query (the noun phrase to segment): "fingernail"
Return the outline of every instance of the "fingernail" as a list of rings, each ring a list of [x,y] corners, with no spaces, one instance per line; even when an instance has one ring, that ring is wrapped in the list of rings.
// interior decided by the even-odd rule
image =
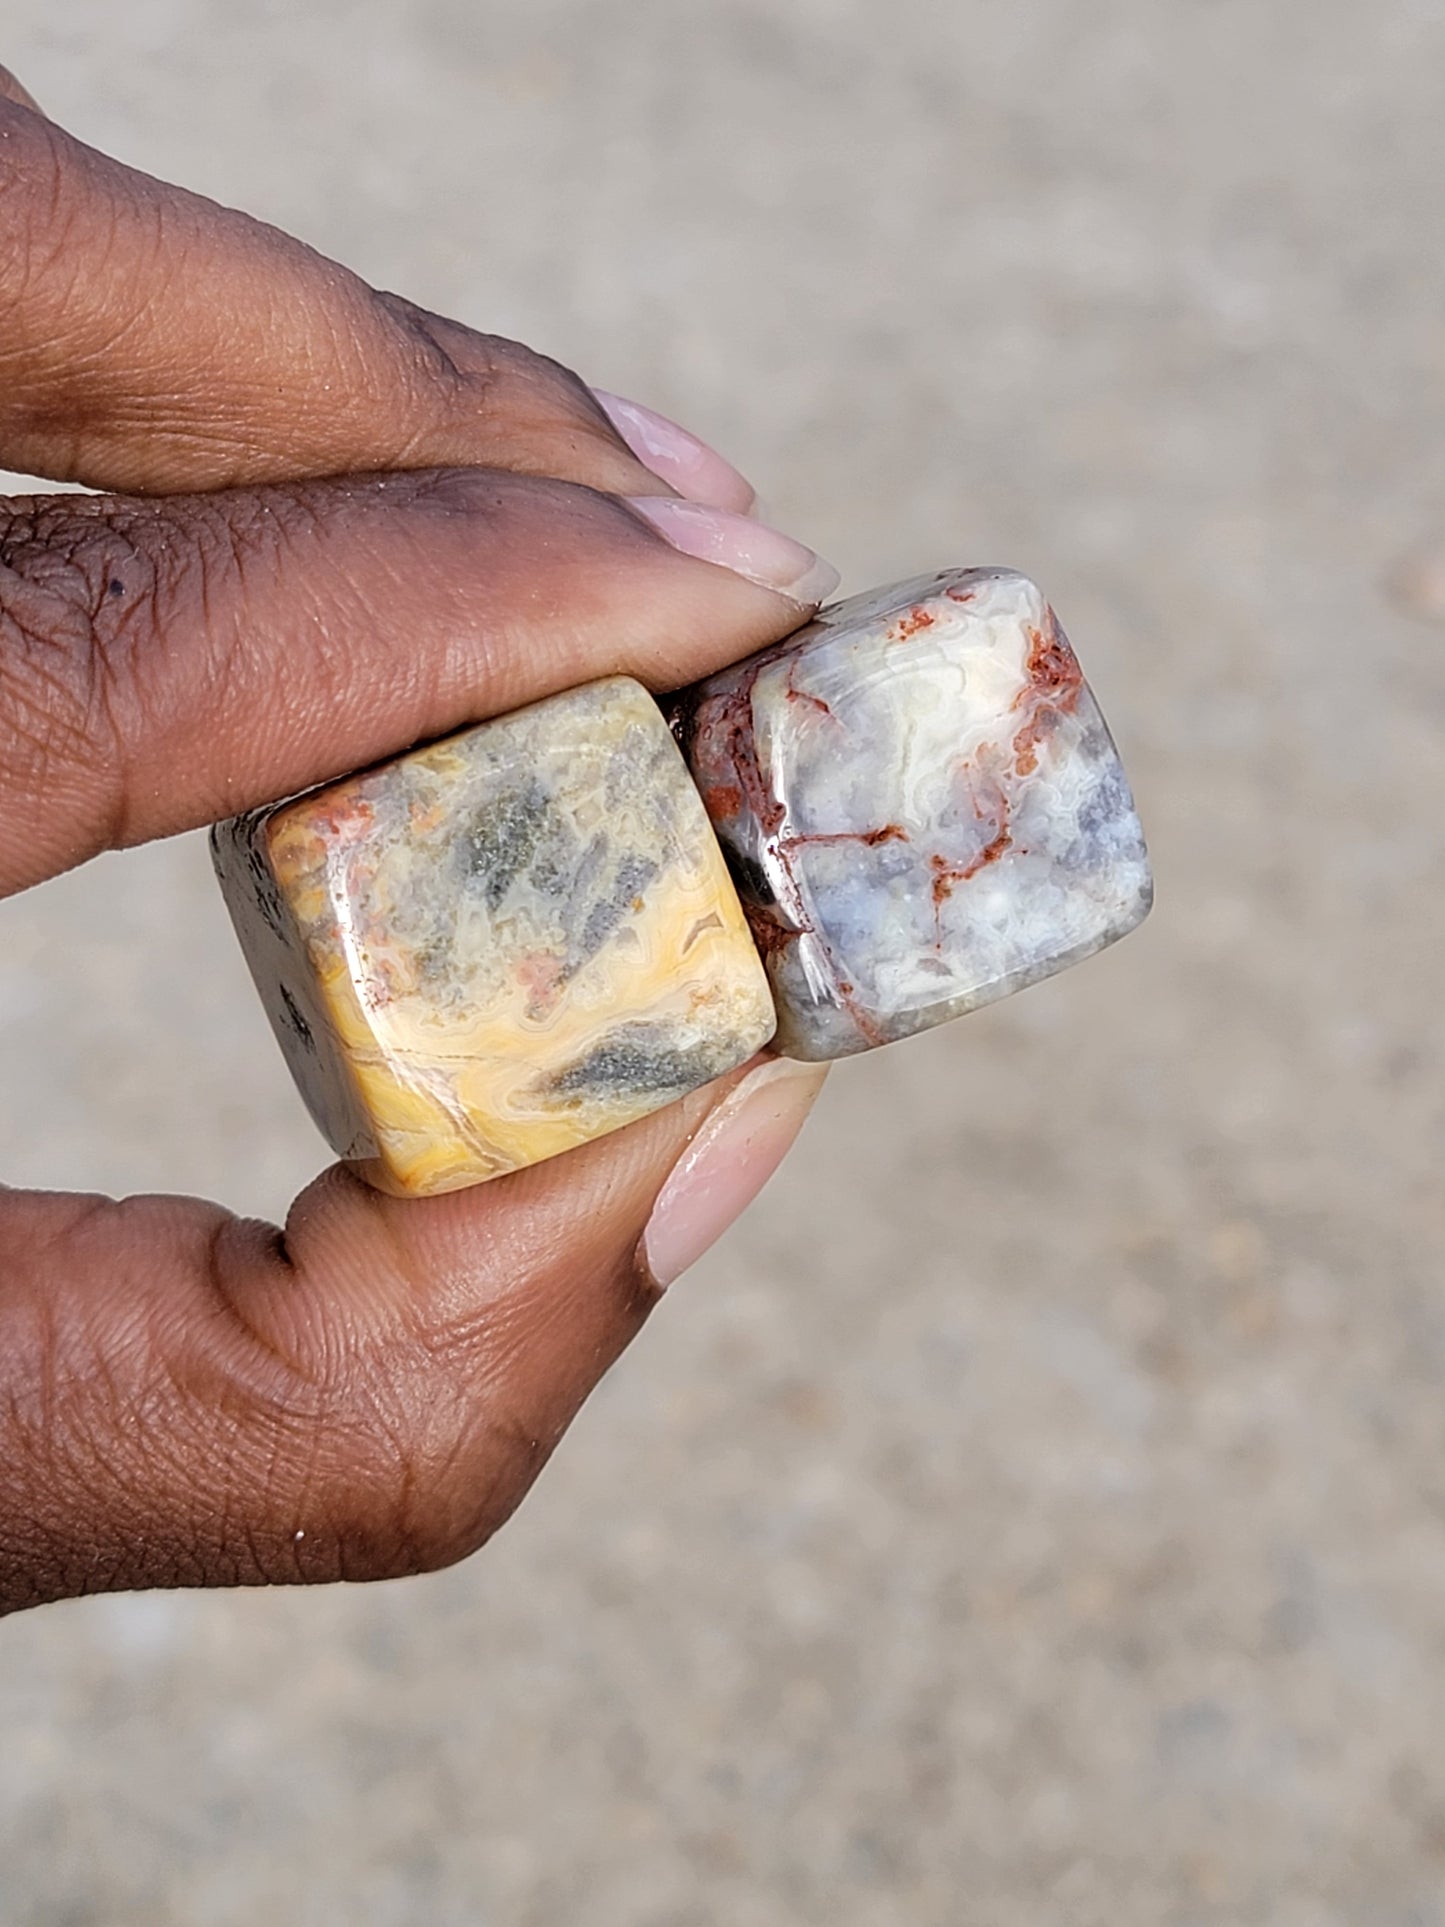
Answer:
[[[734,466],[712,448],[671,419],[626,398],[596,389],[592,392],[621,438],[644,465],[688,500],[739,513],[754,512],[756,500],[755,490]]]
[[[661,537],[680,552],[734,571],[760,586],[783,594],[803,606],[817,606],[838,586],[839,572],[803,545],[773,529],[743,516],[692,502],[657,496],[623,498],[632,511],[648,522]]]
[[[669,1285],[701,1257],[759,1194],[794,1142],[826,1077],[827,1067],[778,1058],[766,1060],[746,1076],[708,1116],[667,1179],[657,1199],[639,1251],[640,1262],[660,1289]]]

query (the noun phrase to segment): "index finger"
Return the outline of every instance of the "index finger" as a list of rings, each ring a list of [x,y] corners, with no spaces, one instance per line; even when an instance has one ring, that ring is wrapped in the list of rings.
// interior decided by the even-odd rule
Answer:
[[[267,224],[121,165],[73,138],[42,115],[12,78],[0,71],[0,466],[104,489],[161,493],[293,480],[349,472],[475,464],[555,476],[617,493],[659,492],[661,485],[619,437],[586,384],[559,364],[500,337],[483,335],[371,288],[356,275]]]

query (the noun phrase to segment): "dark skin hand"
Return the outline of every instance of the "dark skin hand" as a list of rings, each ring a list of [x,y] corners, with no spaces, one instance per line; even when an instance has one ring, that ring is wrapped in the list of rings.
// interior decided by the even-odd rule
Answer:
[[[808,552],[743,518],[748,487],[708,452],[669,477],[720,509],[688,508],[630,449],[584,382],[544,357],[413,308],[262,224],[114,164],[57,129],[0,69],[0,466],[120,493],[0,499],[0,897],[109,851],[195,827],[559,689],[620,670],[662,691],[788,634],[822,592]],[[664,1283],[756,1190],[801,1124],[819,1079],[772,1074],[765,1126],[737,1129],[758,1072],[726,1080],[628,1130],[479,1189],[423,1202],[382,1198],[336,1166],[299,1195],[283,1230],[183,1197],[108,1198],[0,1190],[0,1611],[104,1589],[377,1578],[442,1566],[477,1548],[514,1510],[591,1387],[640,1328]],[[678,1173],[690,1173],[690,1223],[658,1228]]]

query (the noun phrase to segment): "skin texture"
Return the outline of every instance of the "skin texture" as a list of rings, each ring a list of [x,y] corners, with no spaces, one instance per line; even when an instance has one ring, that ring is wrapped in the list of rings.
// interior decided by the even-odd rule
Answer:
[[[551,361],[410,307],[255,221],[121,168],[56,129],[0,70],[0,465],[126,493],[0,501],[0,896],[111,850],[199,825],[588,678],[623,671],[662,691],[782,637],[807,613],[786,597],[675,551],[615,497],[668,492],[620,441],[584,383]],[[512,1512],[590,1388],[641,1326],[658,1293],[636,1257],[655,1197],[736,1076],[609,1138],[478,1190],[417,1203],[383,1198],[335,1167],[300,1195],[281,1230],[184,1198],[71,1197],[0,1190],[0,1610],[105,1589],[375,1578],[436,1567],[471,1552]]]

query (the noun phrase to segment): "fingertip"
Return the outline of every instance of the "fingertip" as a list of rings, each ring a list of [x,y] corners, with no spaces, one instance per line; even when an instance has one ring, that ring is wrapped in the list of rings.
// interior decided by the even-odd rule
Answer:
[[[0,97],[44,117],[44,112],[36,100],[9,69],[0,65]]]

